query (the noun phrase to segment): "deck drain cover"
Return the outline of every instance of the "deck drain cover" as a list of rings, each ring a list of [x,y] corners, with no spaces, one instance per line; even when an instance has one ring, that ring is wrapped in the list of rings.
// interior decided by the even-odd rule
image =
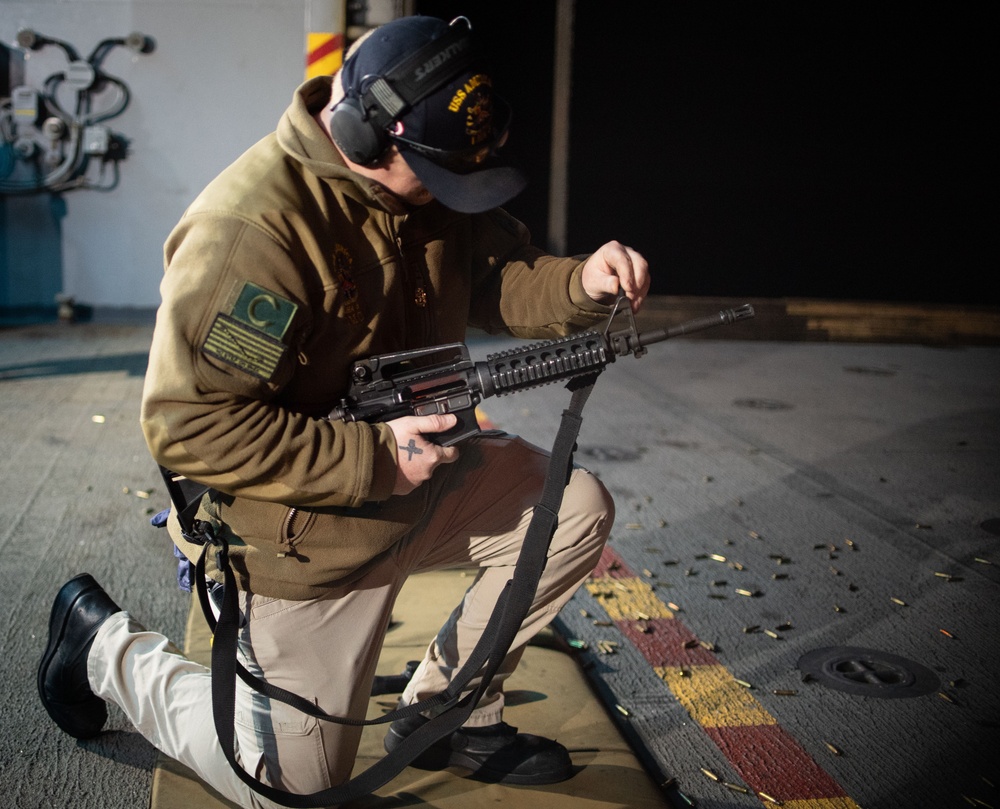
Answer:
[[[939,690],[939,678],[928,668],[905,658],[878,650],[853,647],[825,647],[808,652],[800,658],[797,665],[800,671],[813,677],[817,682],[835,689],[858,695],[885,698],[900,698],[921,696]]]

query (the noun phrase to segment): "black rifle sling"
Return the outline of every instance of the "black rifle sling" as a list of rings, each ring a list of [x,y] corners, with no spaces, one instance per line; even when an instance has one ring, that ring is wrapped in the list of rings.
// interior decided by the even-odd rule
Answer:
[[[582,420],[582,411],[601,369],[570,380],[566,387],[572,392],[571,404],[564,412],[551,454],[541,498],[535,506],[513,574],[500,595],[481,638],[445,692],[370,720],[328,716],[297,694],[273,686],[253,675],[237,660],[238,594],[225,540],[212,534],[196,565],[196,581],[199,600],[213,634],[212,659],[212,696],[215,727],[222,750],[237,776],[258,793],[280,805],[305,809],[340,804],[364,797],[390,781],[429,746],[461,727],[478,703],[508,651],[532,603],[558,520],[558,513],[573,464],[573,455]],[[295,794],[269,785],[247,772],[235,758],[235,725],[236,675],[248,685],[268,697],[287,703],[318,719],[354,726],[381,724],[436,708],[442,711],[408,736],[392,751],[359,775],[340,785],[310,794]],[[217,566],[224,574],[224,597],[217,622],[211,609],[205,579],[205,555],[209,543],[217,547]],[[482,678],[477,688],[462,698],[461,692],[477,673]]]

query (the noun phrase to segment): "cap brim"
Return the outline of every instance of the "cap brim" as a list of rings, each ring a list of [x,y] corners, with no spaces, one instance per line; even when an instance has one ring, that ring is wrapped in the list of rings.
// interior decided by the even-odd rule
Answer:
[[[454,173],[401,144],[397,144],[401,154],[422,183],[435,198],[448,208],[463,213],[481,213],[504,205],[523,191],[527,184],[527,179],[523,172],[508,159],[496,155],[487,167],[465,174]]]

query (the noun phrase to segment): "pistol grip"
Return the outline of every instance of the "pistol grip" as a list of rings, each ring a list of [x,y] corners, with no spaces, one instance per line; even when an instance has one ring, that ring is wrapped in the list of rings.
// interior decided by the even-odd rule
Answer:
[[[432,442],[441,446],[450,446],[481,431],[476,415],[475,407],[466,409],[452,411],[457,418],[457,422],[455,426],[444,432],[432,434],[427,436]]]

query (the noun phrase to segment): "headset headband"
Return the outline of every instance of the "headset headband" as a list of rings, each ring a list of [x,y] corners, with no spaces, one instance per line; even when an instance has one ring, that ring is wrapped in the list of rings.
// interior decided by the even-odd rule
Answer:
[[[472,46],[471,29],[466,18],[458,17],[443,35],[425,45],[383,76],[378,76],[364,89],[360,100],[367,119],[374,128],[384,129],[418,102],[444,85],[449,79],[468,67],[473,60],[475,50]],[[454,24],[460,20],[465,23],[461,26]]]

